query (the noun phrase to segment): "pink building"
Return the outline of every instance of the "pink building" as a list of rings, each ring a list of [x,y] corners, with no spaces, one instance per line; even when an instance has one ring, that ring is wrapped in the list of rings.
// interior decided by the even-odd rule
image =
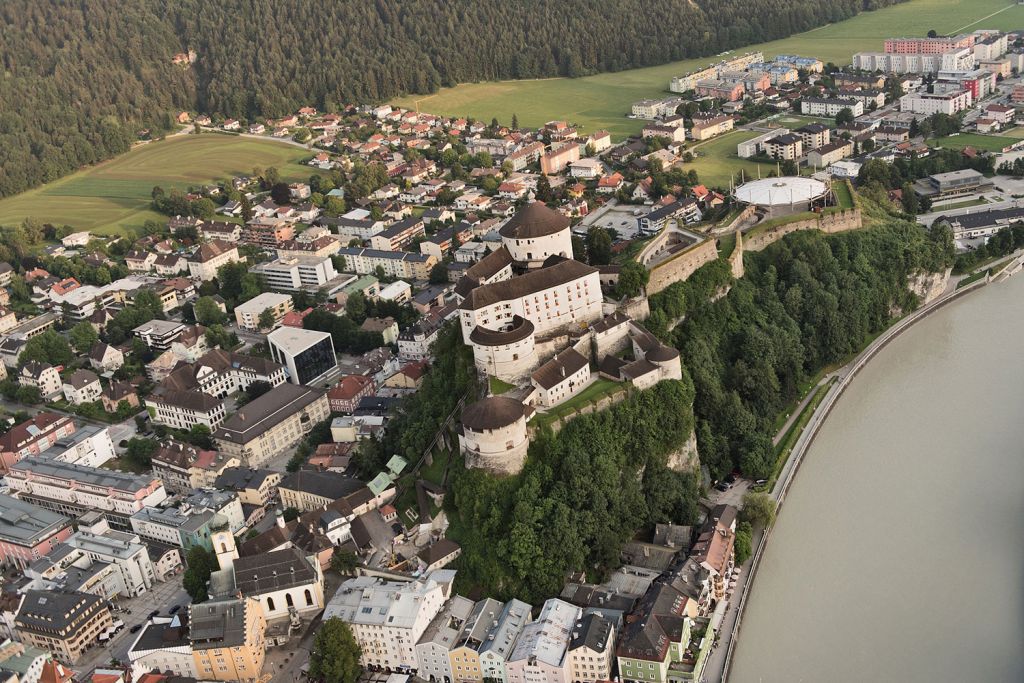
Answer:
[[[942,54],[964,48],[974,48],[975,35],[964,35],[949,37],[923,38],[897,38],[885,39],[884,48],[885,53],[906,54]]]
[[[8,496],[0,495],[0,517],[4,522],[0,527],[0,564],[13,564],[21,569],[47,555],[59,544],[67,539],[73,532],[70,518],[24,501]]]
[[[75,433],[76,425],[70,417],[51,412],[44,412],[39,413],[30,419],[12,428],[0,437],[0,473],[7,473],[12,465],[30,455],[37,455],[51,447],[59,440]]]
[[[549,599],[545,603],[537,619],[523,628],[506,663],[508,683],[569,683],[569,667],[566,660],[574,625],[582,613],[581,608],[558,599]]]

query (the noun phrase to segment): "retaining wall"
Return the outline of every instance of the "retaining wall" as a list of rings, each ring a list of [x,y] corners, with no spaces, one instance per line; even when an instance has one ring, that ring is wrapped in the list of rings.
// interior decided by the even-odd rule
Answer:
[[[744,249],[748,251],[759,251],[782,238],[788,234],[802,230],[811,230],[816,229],[829,234],[862,228],[861,210],[857,208],[851,208],[829,213],[823,213],[814,218],[802,219],[774,226],[766,230],[760,231],[756,227],[747,234]]]

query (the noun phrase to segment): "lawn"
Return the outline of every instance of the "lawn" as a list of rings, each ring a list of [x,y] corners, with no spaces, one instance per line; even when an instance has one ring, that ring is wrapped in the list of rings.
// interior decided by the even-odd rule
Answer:
[[[957,135],[933,139],[931,144],[951,149],[961,149],[968,146],[981,150],[993,152],[1000,152],[1003,148],[1021,141],[1016,137],[1012,137],[989,135],[974,133],[961,133]]]
[[[746,179],[756,178],[760,175],[766,176],[773,169],[774,165],[740,158],[737,154],[737,144],[761,135],[758,131],[735,130],[690,148],[697,158],[693,163],[683,165],[686,170],[695,169],[701,182],[707,185],[728,188],[731,178],[742,170]]]
[[[728,259],[732,254],[735,249],[736,243],[736,233],[732,232],[724,235],[719,240],[718,250],[720,258]]]
[[[822,123],[828,125],[834,124],[834,119],[798,115],[788,114],[782,114],[773,118],[772,122],[790,130],[797,129],[809,124],[818,123]]]
[[[128,153],[40,187],[0,201],[0,225],[18,224],[26,217],[57,224],[67,224],[101,234],[131,234],[148,219],[167,220],[164,216],[149,210],[150,194],[153,186],[184,189],[191,185],[206,184],[238,174],[249,174],[254,167],[276,167],[286,180],[305,180],[312,170],[298,163],[310,154],[301,148],[275,141],[214,134],[197,135],[180,136],[139,146]]]
[[[832,185],[833,192],[835,193],[839,208],[846,209],[854,208],[854,202],[850,187],[847,182],[837,182]]]
[[[983,198],[979,198],[970,200],[948,204],[943,204],[937,207],[933,207],[932,211],[941,211],[972,207],[987,204],[987,200]]]
[[[432,95],[415,95],[395,100],[398,105],[439,114],[468,116],[487,121],[494,117],[507,124],[515,112],[521,125],[538,126],[552,119],[566,119],[579,125],[586,132],[607,128],[616,139],[641,131],[644,122],[625,118],[632,102],[664,93],[672,77],[717,61],[720,57],[707,57],[639,69],[593,75],[576,79],[558,78],[534,80],[471,83],[443,89]],[[924,35],[930,28],[946,34],[976,28],[1015,29],[1024,25],[1024,7],[1002,0],[912,0],[884,9],[865,13],[843,22],[822,27],[784,39],[752,46],[737,51],[762,50],[768,58],[784,53],[810,55],[842,65],[850,63],[852,53],[863,50],[882,50],[882,39],[889,36]]]
[[[493,376],[489,376],[489,386],[491,394],[495,396],[498,396],[516,388],[516,386]]]

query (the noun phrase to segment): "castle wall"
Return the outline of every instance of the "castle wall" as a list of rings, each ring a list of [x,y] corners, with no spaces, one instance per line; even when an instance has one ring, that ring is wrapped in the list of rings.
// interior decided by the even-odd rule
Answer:
[[[821,214],[813,218],[803,219],[775,226],[760,232],[756,228],[744,238],[744,251],[759,251],[779,240],[788,234],[803,230],[820,230],[827,234],[832,234],[862,228],[861,210],[857,208],[853,208],[825,214]]]
[[[650,271],[650,277],[647,287],[647,294],[650,295],[662,291],[672,283],[684,280],[701,266],[717,258],[717,248],[714,239],[705,239],[705,240],[675,255],[671,258],[656,265]]]

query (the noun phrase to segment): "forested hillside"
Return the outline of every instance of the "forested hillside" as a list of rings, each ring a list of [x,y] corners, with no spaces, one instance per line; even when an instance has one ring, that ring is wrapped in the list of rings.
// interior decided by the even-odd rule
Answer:
[[[713,54],[755,42],[779,38],[899,1],[889,0],[589,0],[572,3],[543,0],[485,3],[472,0],[335,0],[330,2],[258,0],[134,0],[7,0],[0,5],[0,48],[5,72],[0,84],[0,196],[12,194],[126,150],[140,128],[163,129],[176,109],[193,109],[235,117],[279,116],[307,103],[325,110],[340,102],[369,102],[474,80],[568,76],[624,69]],[[199,58],[191,67],[173,66],[173,54],[193,49]]]

